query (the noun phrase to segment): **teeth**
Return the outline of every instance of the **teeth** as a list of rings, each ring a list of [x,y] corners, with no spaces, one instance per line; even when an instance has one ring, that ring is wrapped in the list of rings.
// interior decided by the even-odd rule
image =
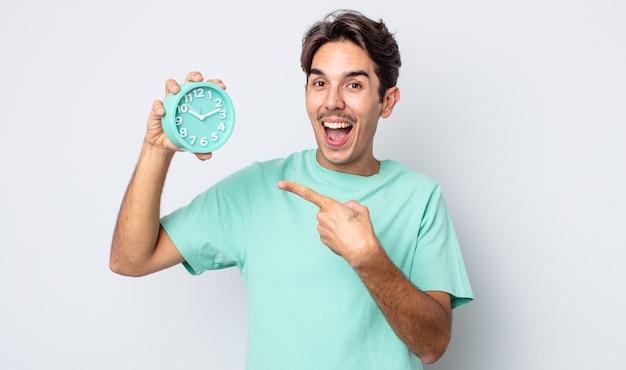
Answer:
[[[324,122],[324,127],[332,129],[347,128],[352,126],[352,124],[344,122],[340,123],[336,123]]]

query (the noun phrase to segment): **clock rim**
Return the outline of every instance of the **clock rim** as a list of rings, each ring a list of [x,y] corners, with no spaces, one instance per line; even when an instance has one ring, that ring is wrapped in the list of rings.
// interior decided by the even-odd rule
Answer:
[[[229,94],[217,84],[207,81],[201,82],[186,82],[181,84],[179,92],[175,94],[169,93],[164,100],[165,115],[161,119],[163,130],[170,141],[179,149],[195,153],[210,153],[222,147],[231,137],[235,127],[236,116],[234,104]],[[210,142],[208,146],[204,147],[197,147],[188,143],[181,138],[177,129],[175,121],[176,114],[172,114],[186,93],[198,87],[204,87],[213,89],[226,99],[225,103],[230,107],[231,111],[229,116],[230,128],[217,142]]]

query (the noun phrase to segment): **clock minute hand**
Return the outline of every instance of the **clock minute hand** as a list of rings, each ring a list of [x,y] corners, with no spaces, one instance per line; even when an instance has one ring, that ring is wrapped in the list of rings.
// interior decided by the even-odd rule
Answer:
[[[217,108],[203,115],[202,116],[202,120],[220,111],[221,109],[222,108]]]

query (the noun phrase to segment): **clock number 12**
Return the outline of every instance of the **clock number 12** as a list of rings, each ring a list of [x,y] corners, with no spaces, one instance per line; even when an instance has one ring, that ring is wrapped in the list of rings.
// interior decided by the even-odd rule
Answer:
[[[189,103],[193,102],[194,98],[201,98],[205,97],[205,91],[201,88],[197,88],[185,95],[185,103]],[[211,91],[207,91],[210,99],[211,99]]]

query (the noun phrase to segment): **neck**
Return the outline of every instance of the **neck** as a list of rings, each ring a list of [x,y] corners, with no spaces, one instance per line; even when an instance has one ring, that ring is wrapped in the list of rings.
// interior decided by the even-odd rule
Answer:
[[[323,167],[329,170],[359,176],[371,176],[379,173],[380,169],[380,161],[372,156],[366,160],[354,161],[347,163],[334,163],[325,159],[318,149],[316,156],[317,162]]]

